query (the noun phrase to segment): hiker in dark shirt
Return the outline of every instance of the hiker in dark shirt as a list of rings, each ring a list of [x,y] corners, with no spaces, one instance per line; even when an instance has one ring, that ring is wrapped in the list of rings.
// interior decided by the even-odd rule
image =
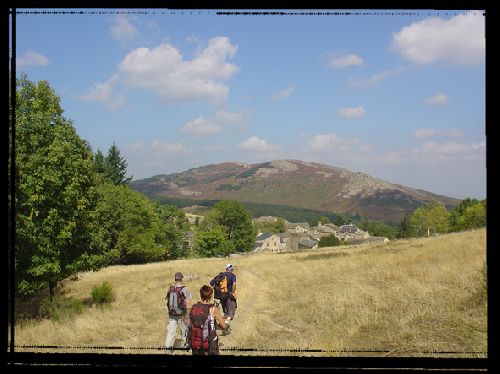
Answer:
[[[227,295],[219,298],[223,311],[225,321],[227,325],[234,318],[237,306],[236,287],[236,276],[233,271],[235,267],[233,264],[226,264],[226,271],[218,275],[223,274],[227,276],[227,281],[228,291]],[[216,280],[217,276],[210,281],[210,286],[215,287],[216,285]],[[216,299],[219,296],[215,295]]]

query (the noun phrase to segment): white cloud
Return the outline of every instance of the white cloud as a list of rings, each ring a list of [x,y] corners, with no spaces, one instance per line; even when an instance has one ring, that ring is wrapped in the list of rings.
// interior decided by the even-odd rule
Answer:
[[[463,136],[463,132],[459,130],[455,129],[451,129],[449,130],[444,132],[444,135],[448,137],[452,137],[457,138]]]
[[[355,139],[349,139],[341,137],[334,133],[327,134],[317,134],[308,139],[305,143],[314,151],[323,151],[327,150],[332,151],[339,151],[344,152],[350,150],[354,144],[358,143],[359,141]]]
[[[45,66],[49,63],[49,59],[43,55],[34,51],[30,50],[27,50],[22,57],[20,57],[16,58],[16,67],[19,68],[23,68],[27,66]]]
[[[145,147],[144,146],[142,142],[138,142],[136,143],[130,144],[126,146],[126,150],[133,151],[141,150]]]
[[[328,66],[334,69],[343,69],[349,66],[361,66],[363,63],[363,59],[359,56],[355,54],[350,54],[330,53],[328,56]]]
[[[150,90],[160,95],[168,101],[177,102],[200,100],[207,100],[216,104],[222,104],[226,99],[230,88],[222,82],[231,78],[239,69],[236,65],[229,63],[225,60],[232,58],[237,51],[237,47],[231,44],[227,37],[213,37],[208,42],[208,46],[202,50],[191,60],[184,60],[179,50],[169,44],[162,44],[154,49],[144,48],[139,48],[130,52],[119,65],[119,71],[124,82],[130,86]]]
[[[186,123],[181,129],[181,131],[190,133],[194,135],[207,135],[220,132],[228,127],[235,127],[240,129],[244,129],[248,126],[245,121],[243,113],[239,112],[231,112],[224,110],[218,110],[213,118],[205,118],[200,116],[193,120]]]
[[[464,143],[458,143],[454,141],[449,141],[444,143],[432,142],[423,143],[422,146],[411,151],[413,156],[419,159],[431,161],[462,160],[466,161],[479,160],[485,157],[486,146],[485,141],[477,143],[472,143],[468,144]]]
[[[163,143],[157,140],[154,140],[151,145],[152,150],[156,152],[163,153],[190,153],[191,151],[190,149],[185,146],[184,145],[182,141],[181,141],[174,143]]]
[[[80,99],[86,101],[96,101],[101,102],[107,105],[110,110],[115,110],[123,106],[125,102],[125,99],[123,95],[115,95],[113,86],[118,81],[118,76],[114,74],[107,82],[103,83],[95,83],[93,87],[84,95],[81,96]]]
[[[419,139],[420,139],[433,136],[437,134],[438,130],[435,129],[424,128],[417,130],[413,135],[414,138]]]
[[[348,118],[358,118],[363,116],[365,112],[364,108],[360,106],[357,107],[340,109],[337,113],[340,116]]]
[[[273,152],[279,150],[281,147],[277,145],[273,145],[269,144],[266,140],[258,138],[257,136],[253,136],[239,144],[239,148],[246,151],[257,152]]]
[[[293,94],[295,90],[294,86],[291,86],[279,92],[272,96],[272,99],[275,100],[280,100],[285,98],[288,97]]]
[[[467,14],[460,14],[448,20],[437,17],[431,17],[419,22],[415,22],[393,34],[392,46],[403,58],[417,64],[422,65],[443,61],[461,65],[470,65],[483,63],[485,56],[485,21],[482,12],[471,12]]]
[[[409,68],[403,67],[399,67],[401,68],[389,69],[376,73],[367,78],[360,78],[362,79],[355,78],[351,78],[351,84],[355,86],[371,86],[391,77],[398,75]]]
[[[434,105],[441,106],[446,105],[448,101],[448,97],[446,94],[442,93],[441,93],[434,96],[426,98],[423,102],[427,105]]]
[[[208,120],[201,116],[200,116],[195,119],[186,123],[181,130],[190,133],[194,135],[204,135],[216,133],[220,132],[223,128],[221,125],[216,123],[212,120]]]
[[[137,30],[127,17],[123,15],[116,15],[113,19],[113,24],[110,29],[111,34],[114,39],[119,40],[131,39],[137,34]]]

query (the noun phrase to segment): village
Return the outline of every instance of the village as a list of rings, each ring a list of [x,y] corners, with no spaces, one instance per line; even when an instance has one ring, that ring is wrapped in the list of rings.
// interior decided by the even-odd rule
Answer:
[[[305,222],[296,223],[285,220],[285,232],[281,233],[265,232],[260,231],[257,233],[255,246],[252,253],[281,253],[299,250],[318,249],[320,238],[325,237],[334,236],[339,239],[342,244],[349,244],[386,243],[390,241],[387,237],[371,236],[367,231],[363,231],[354,224],[347,224],[339,226],[332,223],[323,224],[319,221],[317,226],[311,227],[309,223]],[[277,222],[278,218],[273,216],[262,216],[253,219],[253,224],[264,223],[273,223]],[[197,217],[201,218],[203,217],[187,213],[188,221],[193,225]],[[187,235],[188,243],[190,247],[193,245],[193,232],[189,231]]]

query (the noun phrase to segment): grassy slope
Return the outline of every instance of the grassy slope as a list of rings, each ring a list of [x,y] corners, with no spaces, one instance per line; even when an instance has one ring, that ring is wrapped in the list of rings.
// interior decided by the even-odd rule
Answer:
[[[487,326],[486,305],[472,303],[471,294],[479,282],[481,269],[486,258],[486,238],[485,229],[469,232],[369,246],[333,248],[283,254],[264,254],[243,256],[232,259],[196,259],[132,266],[113,266],[100,271],[81,274],[78,281],[67,280],[59,290],[64,296],[87,299],[92,287],[106,280],[112,284],[116,299],[108,309],[91,308],[73,319],[55,323],[47,320],[18,323],[16,327],[16,345],[52,345],[69,347],[116,346],[134,348],[111,353],[157,353],[165,338],[166,318],[163,298],[167,286],[176,271],[182,271],[196,299],[199,295],[198,290],[230,261],[237,265],[239,295],[238,307],[231,335],[221,337],[221,354],[239,354],[231,348],[255,348],[260,352],[242,354],[279,355],[278,349],[317,349],[325,351],[314,355],[347,356],[387,355],[396,356],[485,357],[487,354],[443,354],[437,352],[487,352]],[[66,348],[66,352],[94,352],[100,350],[92,349]],[[374,350],[385,351],[380,353],[357,352]],[[297,352],[296,355],[313,355],[309,352]]]

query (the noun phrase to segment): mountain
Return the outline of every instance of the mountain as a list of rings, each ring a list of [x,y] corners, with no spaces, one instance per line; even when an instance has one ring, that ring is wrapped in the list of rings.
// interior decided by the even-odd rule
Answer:
[[[339,213],[359,214],[368,218],[388,222],[399,222],[406,213],[412,213],[415,209],[432,200],[440,201],[448,208],[456,206],[460,200],[397,184],[393,184],[360,172],[354,172],[341,168],[317,163],[294,160],[274,160],[269,162],[254,164],[248,164],[229,162],[198,167],[179,173],[155,176],[131,182],[130,187],[150,197],[167,197],[200,200],[215,200],[224,199],[282,205]]]

